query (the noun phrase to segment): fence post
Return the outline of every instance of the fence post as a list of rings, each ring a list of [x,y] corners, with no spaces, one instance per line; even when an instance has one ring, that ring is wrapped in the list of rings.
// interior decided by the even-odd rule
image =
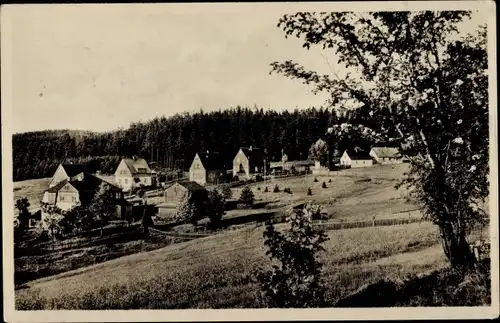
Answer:
[[[375,227],[375,216],[374,214],[372,221],[372,226]]]

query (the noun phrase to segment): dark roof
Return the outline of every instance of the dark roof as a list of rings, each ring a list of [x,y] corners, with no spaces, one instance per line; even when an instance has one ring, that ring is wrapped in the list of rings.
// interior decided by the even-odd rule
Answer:
[[[263,163],[264,157],[264,152],[262,149],[253,147],[250,148],[246,147],[241,147],[241,149],[246,156],[254,163]]]
[[[61,164],[65,171],[68,176],[68,177],[72,177],[85,171],[86,170],[86,166],[82,164]]]
[[[44,191],[47,192],[52,193],[56,193],[68,182],[66,179],[58,183],[54,186],[51,187]]]
[[[181,181],[179,182],[173,183],[167,187],[165,188],[167,189],[171,187],[176,184],[178,184],[186,188],[187,190],[192,191],[202,190],[206,191],[206,189],[202,186],[196,182],[192,181]]]
[[[223,155],[217,152],[199,152],[198,155],[206,171],[215,170],[223,170],[226,168],[227,164],[225,160]]]
[[[69,182],[77,191],[80,192],[96,191],[103,182],[107,184],[110,190],[119,191],[123,191],[119,187],[111,183],[93,175],[89,173],[84,172],[84,176],[82,180],[70,181],[64,180],[52,187],[46,190],[47,192],[54,193],[58,192],[63,186]]]
[[[364,150],[366,151],[351,149],[346,150],[346,151],[349,157],[350,158],[354,160],[370,160],[373,158],[369,155],[369,151]]]

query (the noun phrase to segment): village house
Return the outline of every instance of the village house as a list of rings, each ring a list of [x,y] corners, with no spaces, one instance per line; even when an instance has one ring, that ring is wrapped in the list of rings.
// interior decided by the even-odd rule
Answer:
[[[263,151],[261,149],[250,146],[249,148],[240,148],[233,160],[233,176],[237,176],[240,180],[244,179],[248,180],[258,174],[263,174],[265,171],[265,160]]]
[[[145,187],[149,187],[154,185],[154,177],[152,172],[147,162],[142,158],[134,157],[132,158],[126,158],[122,159],[116,170],[114,175],[116,184],[126,192],[132,191],[134,188],[143,186]]]
[[[221,178],[224,174],[226,170],[226,166],[222,155],[216,152],[210,152],[208,151],[203,153],[201,152],[196,154],[190,167],[189,172],[189,181],[197,183],[201,185],[211,184],[215,184],[219,183]]]
[[[376,163],[381,164],[399,164],[403,162],[402,158],[401,157],[397,148],[391,147],[373,147],[370,152],[370,156],[374,159]]]
[[[368,151],[364,151],[357,149],[348,149],[350,150],[345,150],[343,154],[340,159],[340,167],[345,168],[353,168],[366,167],[373,166],[373,161]]]
[[[185,194],[189,193],[192,194],[193,201],[198,204],[199,207],[202,207],[202,204],[207,200],[208,196],[208,191],[202,186],[196,182],[192,181],[182,181],[169,185],[164,191],[164,202],[157,205],[158,211],[158,216],[162,218],[174,218],[176,210],[179,203]]]
[[[44,193],[42,200],[42,203],[55,206],[64,211],[68,211],[78,204],[84,206],[89,205],[97,192],[102,189],[108,190],[112,191],[117,208],[116,214],[118,217],[122,217],[125,210],[123,207],[123,194],[121,188],[94,175],[85,172],[78,175],[82,175],[77,178],[79,179],[71,180],[65,179],[53,186],[48,188]],[[42,219],[44,215],[42,211]]]
[[[57,168],[54,174],[49,182],[49,187],[53,187],[59,183],[65,180],[71,181],[72,180],[77,180],[82,177],[85,170],[86,166],[82,164],[65,164],[61,163]]]

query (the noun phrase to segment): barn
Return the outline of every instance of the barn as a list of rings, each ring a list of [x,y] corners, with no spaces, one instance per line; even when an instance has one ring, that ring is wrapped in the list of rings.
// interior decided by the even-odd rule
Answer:
[[[366,167],[373,166],[373,161],[368,151],[364,151],[356,149],[350,150],[345,150],[343,154],[340,159],[340,164],[341,168],[353,168]]]

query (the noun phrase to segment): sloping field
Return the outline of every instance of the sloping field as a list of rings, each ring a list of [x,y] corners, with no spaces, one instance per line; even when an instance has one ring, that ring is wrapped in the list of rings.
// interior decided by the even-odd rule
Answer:
[[[37,309],[60,309],[181,308],[262,307],[257,284],[250,279],[253,270],[260,266],[270,266],[269,261],[266,257],[262,237],[263,227],[238,230],[171,246],[154,251],[136,254],[28,283],[26,288],[16,291],[16,306],[18,310]],[[332,231],[328,233],[330,239],[325,245],[327,252],[321,256],[325,264],[324,277],[328,287],[327,297],[332,303],[363,285],[390,275],[400,277],[441,268],[446,264],[442,251],[438,248],[431,252],[432,256],[404,258],[400,262],[397,257],[406,252],[423,251],[438,244],[438,232],[432,224],[424,222],[405,225]]]
[[[309,175],[305,176],[273,179],[248,185],[254,193],[256,200],[269,203],[267,207],[272,209],[286,208],[293,204],[309,202],[322,205],[323,211],[327,213],[333,218],[363,218],[370,219],[374,216],[381,217],[390,217],[395,214],[418,209],[417,205],[406,199],[406,192],[405,188],[395,189],[396,179],[402,179],[403,173],[408,165],[384,165],[380,166],[343,170],[337,173],[348,172],[357,176],[319,176]],[[234,198],[239,198],[243,187],[232,188]],[[292,194],[282,192],[285,187],[291,189]],[[280,192],[274,193],[273,188],[278,185]],[[312,195],[307,195],[308,188],[311,188]],[[321,188],[324,181],[327,188]],[[267,186],[268,192],[264,192]]]
[[[35,210],[40,207],[40,200],[42,199],[44,191],[48,188],[48,184],[51,178],[42,178],[40,179],[34,179],[16,182],[13,183],[14,193],[14,206],[16,200],[22,198],[26,197],[30,203],[30,210]]]

